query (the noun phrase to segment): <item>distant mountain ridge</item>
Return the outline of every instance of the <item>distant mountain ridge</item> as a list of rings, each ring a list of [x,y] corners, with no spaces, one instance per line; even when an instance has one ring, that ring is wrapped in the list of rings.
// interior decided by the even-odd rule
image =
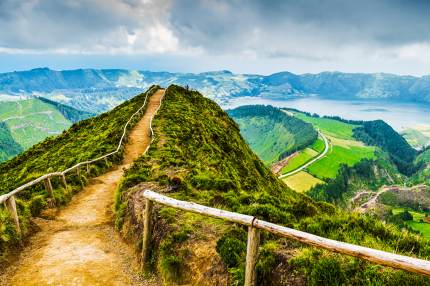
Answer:
[[[5,73],[0,74],[0,96],[21,95],[33,95],[46,97],[52,100],[64,103],[79,109],[97,113],[107,110],[130,98],[153,84],[168,85],[173,83],[189,87],[198,90],[210,98],[222,103],[232,97],[247,96],[259,96],[276,99],[317,95],[323,98],[340,99],[379,99],[430,104],[430,76],[416,77],[380,73],[376,74],[329,72],[324,72],[316,74],[296,74],[288,72],[281,72],[270,75],[240,74],[234,74],[228,71],[203,72],[199,74],[141,71],[118,69],[84,69],[57,71],[46,68],[39,68],[34,70]]]

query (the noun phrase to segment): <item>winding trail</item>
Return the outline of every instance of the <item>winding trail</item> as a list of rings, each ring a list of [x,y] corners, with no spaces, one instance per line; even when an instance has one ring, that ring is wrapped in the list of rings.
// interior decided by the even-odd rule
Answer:
[[[151,118],[157,111],[164,94],[164,90],[158,90],[149,100],[147,110],[143,117],[130,132],[129,140],[125,147],[125,158],[121,165],[94,179],[78,194],[74,197],[69,205],[60,211],[54,220],[34,219],[41,230],[31,238],[29,246],[25,248],[14,265],[12,265],[0,279],[1,285],[27,286],[34,285],[146,285],[160,285],[154,280],[142,280],[139,274],[139,268],[133,248],[126,244],[114,228],[112,208],[114,200],[114,193],[124,172],[147,148],[151,142],[150,127]]]
[[[324,151],[316,157],[310,161],[306,163],[294,170],[287,173],[283,174],[278,177],[280,179],[296,174],[305,169],[311,165],[325,156],[329,150],[329,144],[328,140],[325,136],[324,134],[319,131],[318,132],[318,133],[324,141],[325,147]]]

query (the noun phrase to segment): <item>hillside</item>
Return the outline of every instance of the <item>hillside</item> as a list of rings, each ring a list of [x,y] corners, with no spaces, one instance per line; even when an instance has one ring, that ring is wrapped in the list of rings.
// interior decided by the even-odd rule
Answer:
[[[329,204],[315,202],[308,197],[290,190],[270,172],[251,150],[241,136],[238,125],[212,101],[195,92],[176,86],[170,86],[166,91],[162,106],[154,120],[155,140],[146,155],[140,157],[127,172],[117,193],[116,204],[116,224],[124,236],[140,247],[141,235],[142,191],[147,188],[161,192],[172,197],[247,214],[323,236],[386,250],[426,257],[430,257],[428,241],[367,216],[344,212]],[[153,228],[151,263],[153,269],[168,283],[206,285],[223,284],[240,285],[243,278],[246,247],[246,232],[244,228],[201,216],[182,212],[166,207],[156,206],[157,221]],[[319,250],[286,240],[264,234],[257,268],[259,285],[301,284],[322,285],[430,285],[429,278],[377,266],[355,259]]]
[[[254,105],[250,106],[242,106],[226,112],[238,123],[242,135],[255,153],[267,164],[271,164],[280,160],[287,156],[312,144],[317,138],[317,131],[310,125],[301,120],[289,115],[277,108],[270,106],[265,106]]]
[[[0,162],[5,161],[23,151],[22,147],[16,142],[12,136],[12,135],[9,128],[6,123],[2,122],[0,122]]]
[[[59,134],[76,122],[93,116],[93,114],[83,112],[67,106],[42,98],[34,98],[30,99],[17,101],[0,102],[0,120],[8,130],[15,144],[7,144],[0,150],[6,154],[10,154],[9,156],[5,156],[1,162],[15,155],[22,149],[25,150],[48,137]]]
[[[116,149],[126,123],[130,117],[134,113],[144,104],[145,94],[141,94],[110,111],[93,118],[87,119],[74,124],[68,129],[59,135],[48,138],[8,161],[0,164],[0,195],[9,192],[29,181],[49,172],[61,171],[80,162],[98,157]],[[52,180],[52,184],[55,189],[55,201],[61,205],[65,203],[93,177],[104,172],[115,163],[120,162],[123,156],[122,148],[117,156],[109,157],[108,161],[101,161],[92,165],[86,172],[82,171],[82,176],[78,177],[75,171],[67,174],[68,190],[62,187],[58,178]],[[43,185],[39,184],[27,189],[20,193],[16,201],[22,230],[24,238],[31,230],[30,217],[38,215],[45,207],[52,204]],[[1,207],[0,212],[0,262],[4,257],[7,248],[19,243],[18,236],[11,220],[6,213],[5,209]],[[132,124],[133,125],[139,117],[136,117]]]
[[[379,147],[390,155],[390,158],[397,167],[400,172],[407,175],[411,175],[420,168],[414,165],[416,157],[418,153],[415,149],[410,146],[407,141],[390,126],[382,120],[378,120],[374,121],[367,121],[363,122],[362,127],[354,129],[354,136],[355,138],[364,142],[369,145],[373,145]]]
[[[430,76],[417,77],[386,74],[372,74],[329,72],[324,72],[317,74],[304,74],[300,75],[287,72],[281,72],[270,75],[234,74],[228,71],[205,72],[197,74],[142,71],[114,69],[99,70],[95,69],[84,69],[60,71],[51,70],[47,68],[40,68],[27,71],[4,73],[0,74],[0,93],[6,96],[31,95],[41,96],[70,105],[78,109],[98,113],[108,110],[153,84],[167,85],[172,83],[190,87],[198,90],[210,98],[222,103],[231,98],[242,96],[260,96],[266,98],[282,99],[315,95],[325,98],[344,99],[368,99],[386,101],[418,102],[430,104]]]

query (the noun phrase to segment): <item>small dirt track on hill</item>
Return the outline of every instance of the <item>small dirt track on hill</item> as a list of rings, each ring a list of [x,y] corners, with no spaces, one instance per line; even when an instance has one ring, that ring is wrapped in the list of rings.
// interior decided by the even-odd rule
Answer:
[[[78,194],[74,197],[69,205],[59,212],[58,216],[53,220],[35,219],[42,230],[31,238],[29,246],[24,249],[18,260],[0,279],[2,285],[108,285],[160,285],[155,281],[143,281],[138,274],[139,266],[136,261],[134,250],[122,240],[112,224],[113,219],[112,208],[114,197],[114,193],[125,169],[144,152],[151,142],[150,127],[150,119],[157,111],[165,91],[159,90],[149,98],[147,110],[143,117],[131,131],[128,142],[125,147],[125,156],[123,164],[94,179]]]

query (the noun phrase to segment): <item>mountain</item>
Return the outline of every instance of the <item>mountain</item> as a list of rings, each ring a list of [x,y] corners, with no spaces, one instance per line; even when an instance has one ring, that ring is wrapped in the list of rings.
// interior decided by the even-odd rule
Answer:
[[[317,140],[318,134],[311,124],[307,123],[276,108],[271,106],[255,105],[249,106],[242,106],[232,110],[227,110],[227,112],[239,125],[241,133],[254,152],[267,164],[271,164],[281,160],[285,157],[312,144]]]
[[[142,238],[141,215],[144,204],[142,193],[144,189],[155,190],[171,197],[250,215],[326,237],[401,253],[416,254],[422,257],[429,257],[428,241],[406,231],[401,231],[372,217],[343,211],[330,204],[315,201],[304,195],[293,191],[276,178],[251,150],[241,135],[238,125],[213,101],[203,97],[200,93],[176,86],[170,86],[166,91],[162,106],[154,120],[155,139],[148,152],[135,161],[132,167],[127,170],[117,193],[115,206],[116,224],[122,235],[139,246]],[[167,283],[198,285],[242,285],[243,281],[246,247],[246,229],[226,222],[165,207],[159,206],[157,210],[157,219],[152,232],[151,268]],[[428,278],[373,265],[369,263],[281,239],[264,233],[257,268],[259,285],[364,285],[397,285],[430,284]]]
[[[98,113],[108,110],[153,84],[168,85],[173,83],[188,86],[201,92],[210,98],[222,104],[235,97],[246,96],[257,96],[274,99],[284,99],[316,95],[322,98],[342,99],[346,100],[359,99],[386,100],[408,102],[430,103],[430,76],[417,77],[386,74],[368,74],[354,73],[324,72],[317,74],[305,74],[299,75],[288,72],[282,72],[266,76],[262,75],[234,74],[228,71],[205,72],[197,74],[142,71],[114,69],[99,70],[95,69],[84,69],[60,71],[56,71],[45,68],[40,68],[27,71],[4,73],[0,74],[0,99],[12,96],[32,95],[41,96],[69,105],[78,109]]]
[[[83,119],[93,116],[93,114],[77,110],[71,107],[42,98],[33,98],[31,99],[14,101],[0,102],[0,122],[2,123],[4,136],[10,137],[7,144],[3,144],[0,148],[1,152],[6,155],[1,158],[3,161],[17,154],[22,150],[28,149],[28,148],[50,136],[59,134],[76,122]]]

